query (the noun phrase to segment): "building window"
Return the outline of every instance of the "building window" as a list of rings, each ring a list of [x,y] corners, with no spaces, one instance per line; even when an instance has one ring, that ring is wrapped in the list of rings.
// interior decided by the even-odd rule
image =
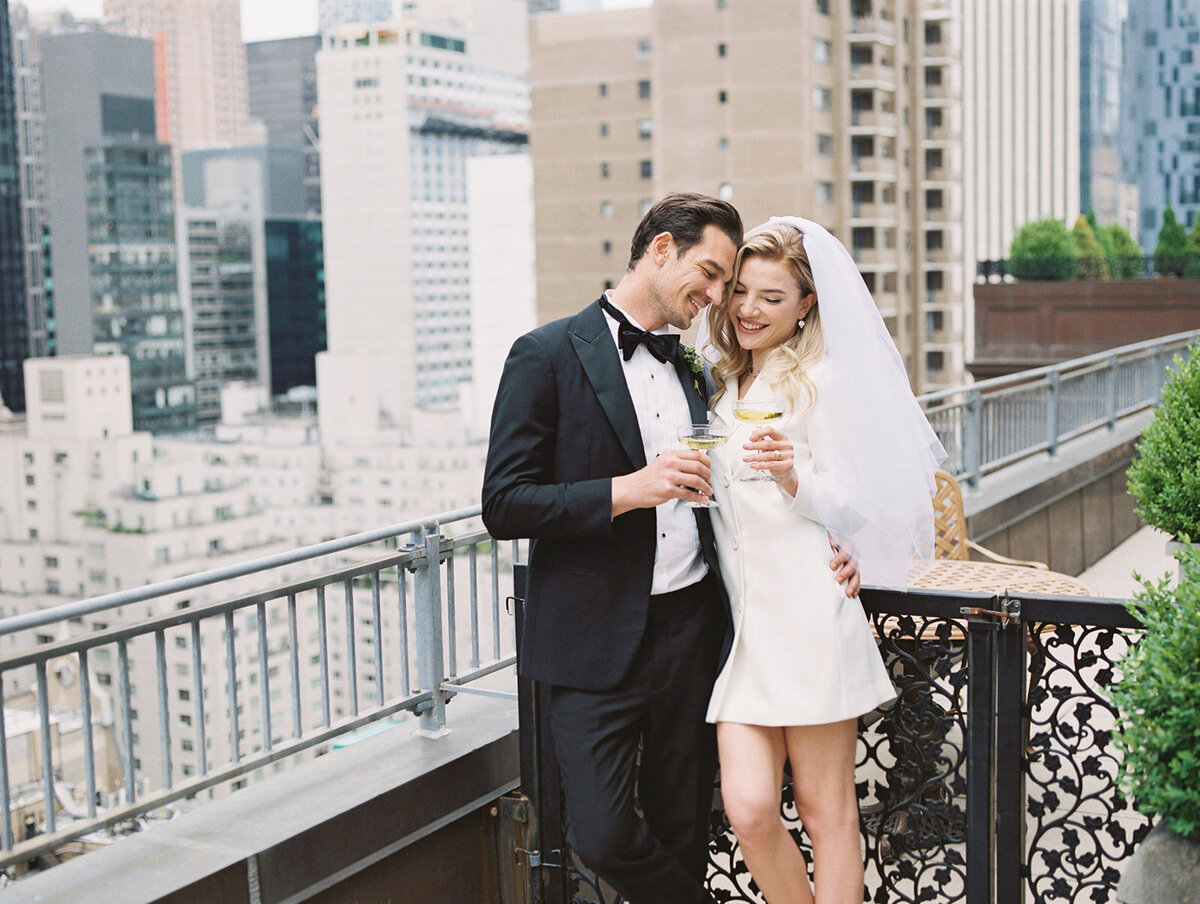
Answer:
[[[599,133],[602,138],[608,136],[608,124],[605,122],[601,122],[599,125]]]
[[[601,203],[600,212],[602,217],[607,218],[611,218],[613,215],[613,204],[609,201],[604,201]]]
[[[718,92],[718,102],[724,105],[727,101],[727,91],[723,89]]]
[[[653,121],[650,119],[640,119],[638,125],[639,138],[648,139],[652,137],[653,133]]]
[[[833,139],[832,135],[824,134],[817,134],[817,151],[818,155],[827,157],[833,155]]]
[[[651,95],[651,84],[649,80],[639,80],[638,85],[638,97],[641,99],[648,99]]]
[[[599,83],[598,88],[598,93],[600,97],[606,97],[608,93],[608,87],[606,83]]]
[[[652,177],[652,161],[648,160],[642,160],[639,163],[640,178],[644,179],[648,179]]]
[[[718,148],[720,153],[728,153],[730,145],[727,137],[721,136],[718,141]]]
[[[650,210],[653,205],[653,199],[642,199],[639,203],[639,215],[644,217]]]
[[[820,38],[816,38],[814,44],[814,58],[817,63],[829,63],[831,55],[831,45],[829,41]]]
[[[875,246],[875,231],[874,227],[856,227],[852,229],[852,246],[854,250],[873,249]]]
[[[935,372],[944,370],[945,364],[945,357],[943,352],[939,351],[931,351],[926,353],[926,370],[929,372]]]
[[[816,12],[821,15],[830,15],[830,5],[829,0],[815,0]]]
[[[833,203],[833,183],[825,181],[818,181],[816,184],[816,203],[821,204],[829,204]]]
[[[733,188],[731,184],[727,182],[721,183],[718,189],[718,197],[722,200],[727,201],[731,201],[733,197]]]
[[[602,253],[605,255],[611,255],[612,251],[612,242],[606,239],[602,244]]]
[[[652,47],[650,38],[640,38],[637,43],[635,55],[637,59],[642,60],[650,59]]]
[[[608,178],[610,174],[610,168],[609,163],[605,162],[601,162],[600,167],[600,174],[601,178]]]
[[[726,44],[722,42],[717,44],[717,53],[718,57],[723,58],[726,56],[727,48]]]
[[[827,111],[831,110],[832,104],[832,93],[829,88],[821,86],[815,86],[813,90],[813,100],[815,109],[822,111]]]
[[[944,192],[940,189],[931,189],[926,192],[926,211],[942,210],[944,206]]]

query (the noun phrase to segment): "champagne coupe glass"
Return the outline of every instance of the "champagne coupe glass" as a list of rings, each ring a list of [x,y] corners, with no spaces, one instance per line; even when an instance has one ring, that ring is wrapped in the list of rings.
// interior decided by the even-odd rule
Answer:
[[[687,448],[707,452],[724,444],[729,433],[723,424],[691,424],[680,429],[678,436],[679,441]],[[710,498],[707,502],[698,502],[684,501],[685,505],[696,508],[717,508],[717,503]]]
[[[755,426],[769,424],[782,418],[784,411],[784,404],[782,400],[776,399],[742,399],[734,401],[733,406],[735,418]],[[751,475],[737,478],[742,481],[777,481],[768,471],[751,469]]]

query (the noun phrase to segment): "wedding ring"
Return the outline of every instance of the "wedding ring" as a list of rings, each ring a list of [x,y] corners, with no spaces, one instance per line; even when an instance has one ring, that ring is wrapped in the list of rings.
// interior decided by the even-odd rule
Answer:
[[[781,458],[781,454],[780,450],[775,450],[775,455],[777,461]]]

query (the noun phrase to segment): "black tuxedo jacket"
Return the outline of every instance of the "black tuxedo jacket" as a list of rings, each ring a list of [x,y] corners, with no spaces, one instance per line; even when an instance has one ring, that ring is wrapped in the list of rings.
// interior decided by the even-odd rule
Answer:
[[[607,319],[597,301],[574,316],[544,325],[516,340],[506,361],[494,405],[482,496],[484,524],[497,539],[532,538],[519,671],[532,680],[586,690],[614,689],[625,674],[640,643],[646,623],[655,554],[656,520],[654,509],[637,509],[611,519],[611,479],[646,466],[637,418]],[[687,396],[693,422],[707,423],[704,377],[693,373],[680,356],[675,365]],[[709,512],[695,509],[704,558],[715,576],[718,572]]]

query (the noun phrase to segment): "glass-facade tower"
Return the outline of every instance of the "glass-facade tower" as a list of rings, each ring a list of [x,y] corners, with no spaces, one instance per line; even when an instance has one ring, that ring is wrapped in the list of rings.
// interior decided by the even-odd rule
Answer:
[[[9,25],[7,2],[0,2],[0,396],[6,406],[15,411],[23,411],[25,407],[23,362],[28,355],[28,316],[25,283],[21,205],[12,50],[13,43]]]
[[[287,219],[268,219],[265,223],[271,386],[271,395],[280,395],[297,386],[316,386],[315,360],[318,353],[326,350],[324,275],[321,222],[317,220]]]

